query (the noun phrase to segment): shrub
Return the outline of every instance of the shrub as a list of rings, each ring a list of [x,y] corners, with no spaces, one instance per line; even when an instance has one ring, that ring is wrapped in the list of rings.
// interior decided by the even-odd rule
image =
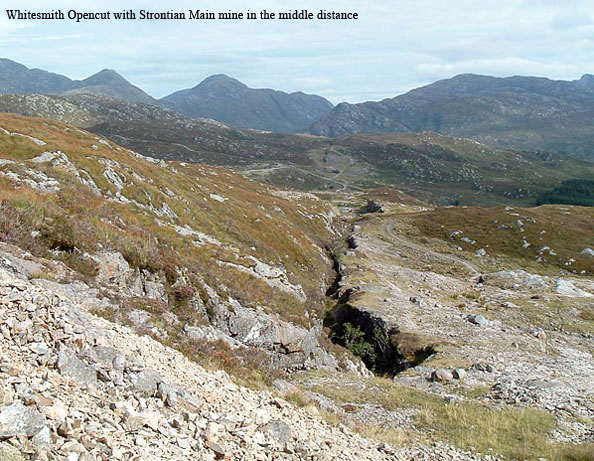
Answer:
[[[366,341],[365,337],[365,333],[361,330],[359,326],[354,326],[348,322],[343,325],[343,333],[341,338],[344,343],[345,347],[355,355],[370,363],[375,362],[376,358],[375,348],[372,344]]]

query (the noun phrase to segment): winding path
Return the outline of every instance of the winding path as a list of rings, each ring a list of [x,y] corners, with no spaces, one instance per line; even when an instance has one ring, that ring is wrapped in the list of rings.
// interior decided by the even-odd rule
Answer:
[[[439,261],[447,263],[454,263],[463,266],[474,275],[481,274],[474,265],[458,257],[437,252],[429,249],[425,246],[418,245],[408,240],[403,239],[395,230],[395,221],[389,221],[384,226],[384,230],[387,235],[389,235],[393,242],[411,250],[417,254],[429,256]]]

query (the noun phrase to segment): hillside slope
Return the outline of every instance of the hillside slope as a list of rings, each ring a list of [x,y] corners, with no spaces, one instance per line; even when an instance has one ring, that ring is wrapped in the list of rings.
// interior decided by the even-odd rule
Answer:
[[[356,193],[326,194],[337,206],[309,194],[271,189],[223,168],[147,158],[95,135],[55,121],[0,114],[0,128],[0,364],[0,457],[21,461],[25,457],[119,458],[282,459],[457,459],[465,461],[539,458],[574,460],[591,452],[594,390],[592,351],[594,269],[591,209],[556,205],[534,209],[457,207],[435,208],[388,188]],[[367,198],[379,202],[379,206],[364,206]]]
[[[260,350],[276,368],[337,367],[336,359],[320,346],[321,332],[318,319],[323,318],[324,293],[334,274],[323,247],[334,238],[331,208],[313,196],[303,194],[284,198],[281,191],[270,190],[228,170],[182,163],[170,163],[141,156],[98,137],[60,123],[2,114],[0,118],[0,240],[18,245],[38,257],[46,257],[65,264],[68,270],[56,273],[48,268],[36,276],[67,281],[79,277],[121,302],[118,308],[109,307],[103,315],[149,327],[153,335],[186,345],[214,332],[214,338]],[[170,311],[178,318],[172,327],[163,318]]]

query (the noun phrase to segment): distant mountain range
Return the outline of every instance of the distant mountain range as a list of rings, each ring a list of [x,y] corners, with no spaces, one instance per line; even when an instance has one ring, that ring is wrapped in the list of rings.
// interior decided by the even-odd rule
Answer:
[[[289,94],[284,92],[270,89],[252,89],[239,81],[224,75],[215,75],[206,79],[193,88],[176,92],[159,100],[166,106],[193,118],[204,117],[214,119],[241,128],[253,128],[265,130],[292,133],[297,132],[329,113],[334,106],[323,97],[298,92]]]
[[[72,80],[67,77],[37,69],[31,69],[7,59],[0,59],[0,94],[13,93],[50,94],[68,98],[92,95],[169,108],[189,118],[209,118],[234,127],[286,133],[307,133],[330,137],[337,137],[350,134],[401,133],[429,131],[455,137],[470,138],[497,148],[516,148],[532,151],[548,151],[579,156],[590,161],[594,158],[594,76],[587,74],[575,81],[561,81],[532,77],[513,77],[503,78],[466,74],[442,80],[384,101],[355,104],[341,103],[335,107],[323,97],[298,92],[290,93],[269,89],[253,89],[233,78],[219,74],[207,78],[193,88],[177,91],[159,100],[152,97],[113,70],[105,69],[83,80]],[[95,102],[86,96],[84,105],[98,105],[99,112],[114,103]],[[153,114],[144,107],[143,113],[151,118]]]
[[[21,64],[5,59],[0,59],[0,94],[17,93],[52,94],[60,95],[93,94],[148,104],[161,105],[175,110],[184,115],[195,118],[209,118],[241,128],[293,133],[297,132],[329,113],[333,106],[329,101],[319,96],[297,92],[291,94],[270,89],[252,89],[237,80],[224,75],[215,75],[206,79],[194,88],[178,91],[158,101],[128,81],[114,70],[105,69],[83,80],[72,80],[64,76],[37,69],[30,69]]]
[[[354,133],[407,132],[433,131],[450,136],[471,138],[497,147],[542,150],[576,154],[594,159],[594,76],[587,74],[577,81],[558,81],[533,77],[518,77],[500,78],[468,74],[463,74],[422,87],[396,97],[378,102],[367,102],[359,104],[340,103],[326,116],[309,127],[308,131],[314,134],[334,137]]]
[[[140,89],[129,82],[113,70],[105,69],[83,80],[72,80],[65,76],[37,69],[30,69],[21,64],[5,59],[0,59],[0,94],[15,93],[56,94],[78,94],[85,93],[96,94],[123,99],[132,102],[139,102],[157,104],[156,100]]]

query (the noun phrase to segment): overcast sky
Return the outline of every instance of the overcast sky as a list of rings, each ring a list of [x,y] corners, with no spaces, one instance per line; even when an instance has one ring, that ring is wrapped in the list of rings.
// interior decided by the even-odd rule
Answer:
[[[392,97],[413,88],[461,73],[478,73],[498,76],[535,75],[558,79],[574,80],[585,73],[594,73],[594,0],[372,0],[278,1],[272,0],[166,1],[50,1],[4,0],[0,12],[0,56],[80,80],[104,68],[112,68],[156,98],[177,90],[194,86],[211,74],[224,73],[237,78],[252,87],[269,87],[286,91],[303,91],[322,95],[334,102],[358,102]],[[355,11],[359,13],[358,21],[267,22],[263,21],[104,21],[75,23],[71,21],[8,21],[4,9],[28,9],[32,11],[50,11],[54,9],[85,11],[122,11],[122,6],[136,10],[158,11],[200,9],[215,12],[228,10],[241,11],[285,11],[292,9]]]

